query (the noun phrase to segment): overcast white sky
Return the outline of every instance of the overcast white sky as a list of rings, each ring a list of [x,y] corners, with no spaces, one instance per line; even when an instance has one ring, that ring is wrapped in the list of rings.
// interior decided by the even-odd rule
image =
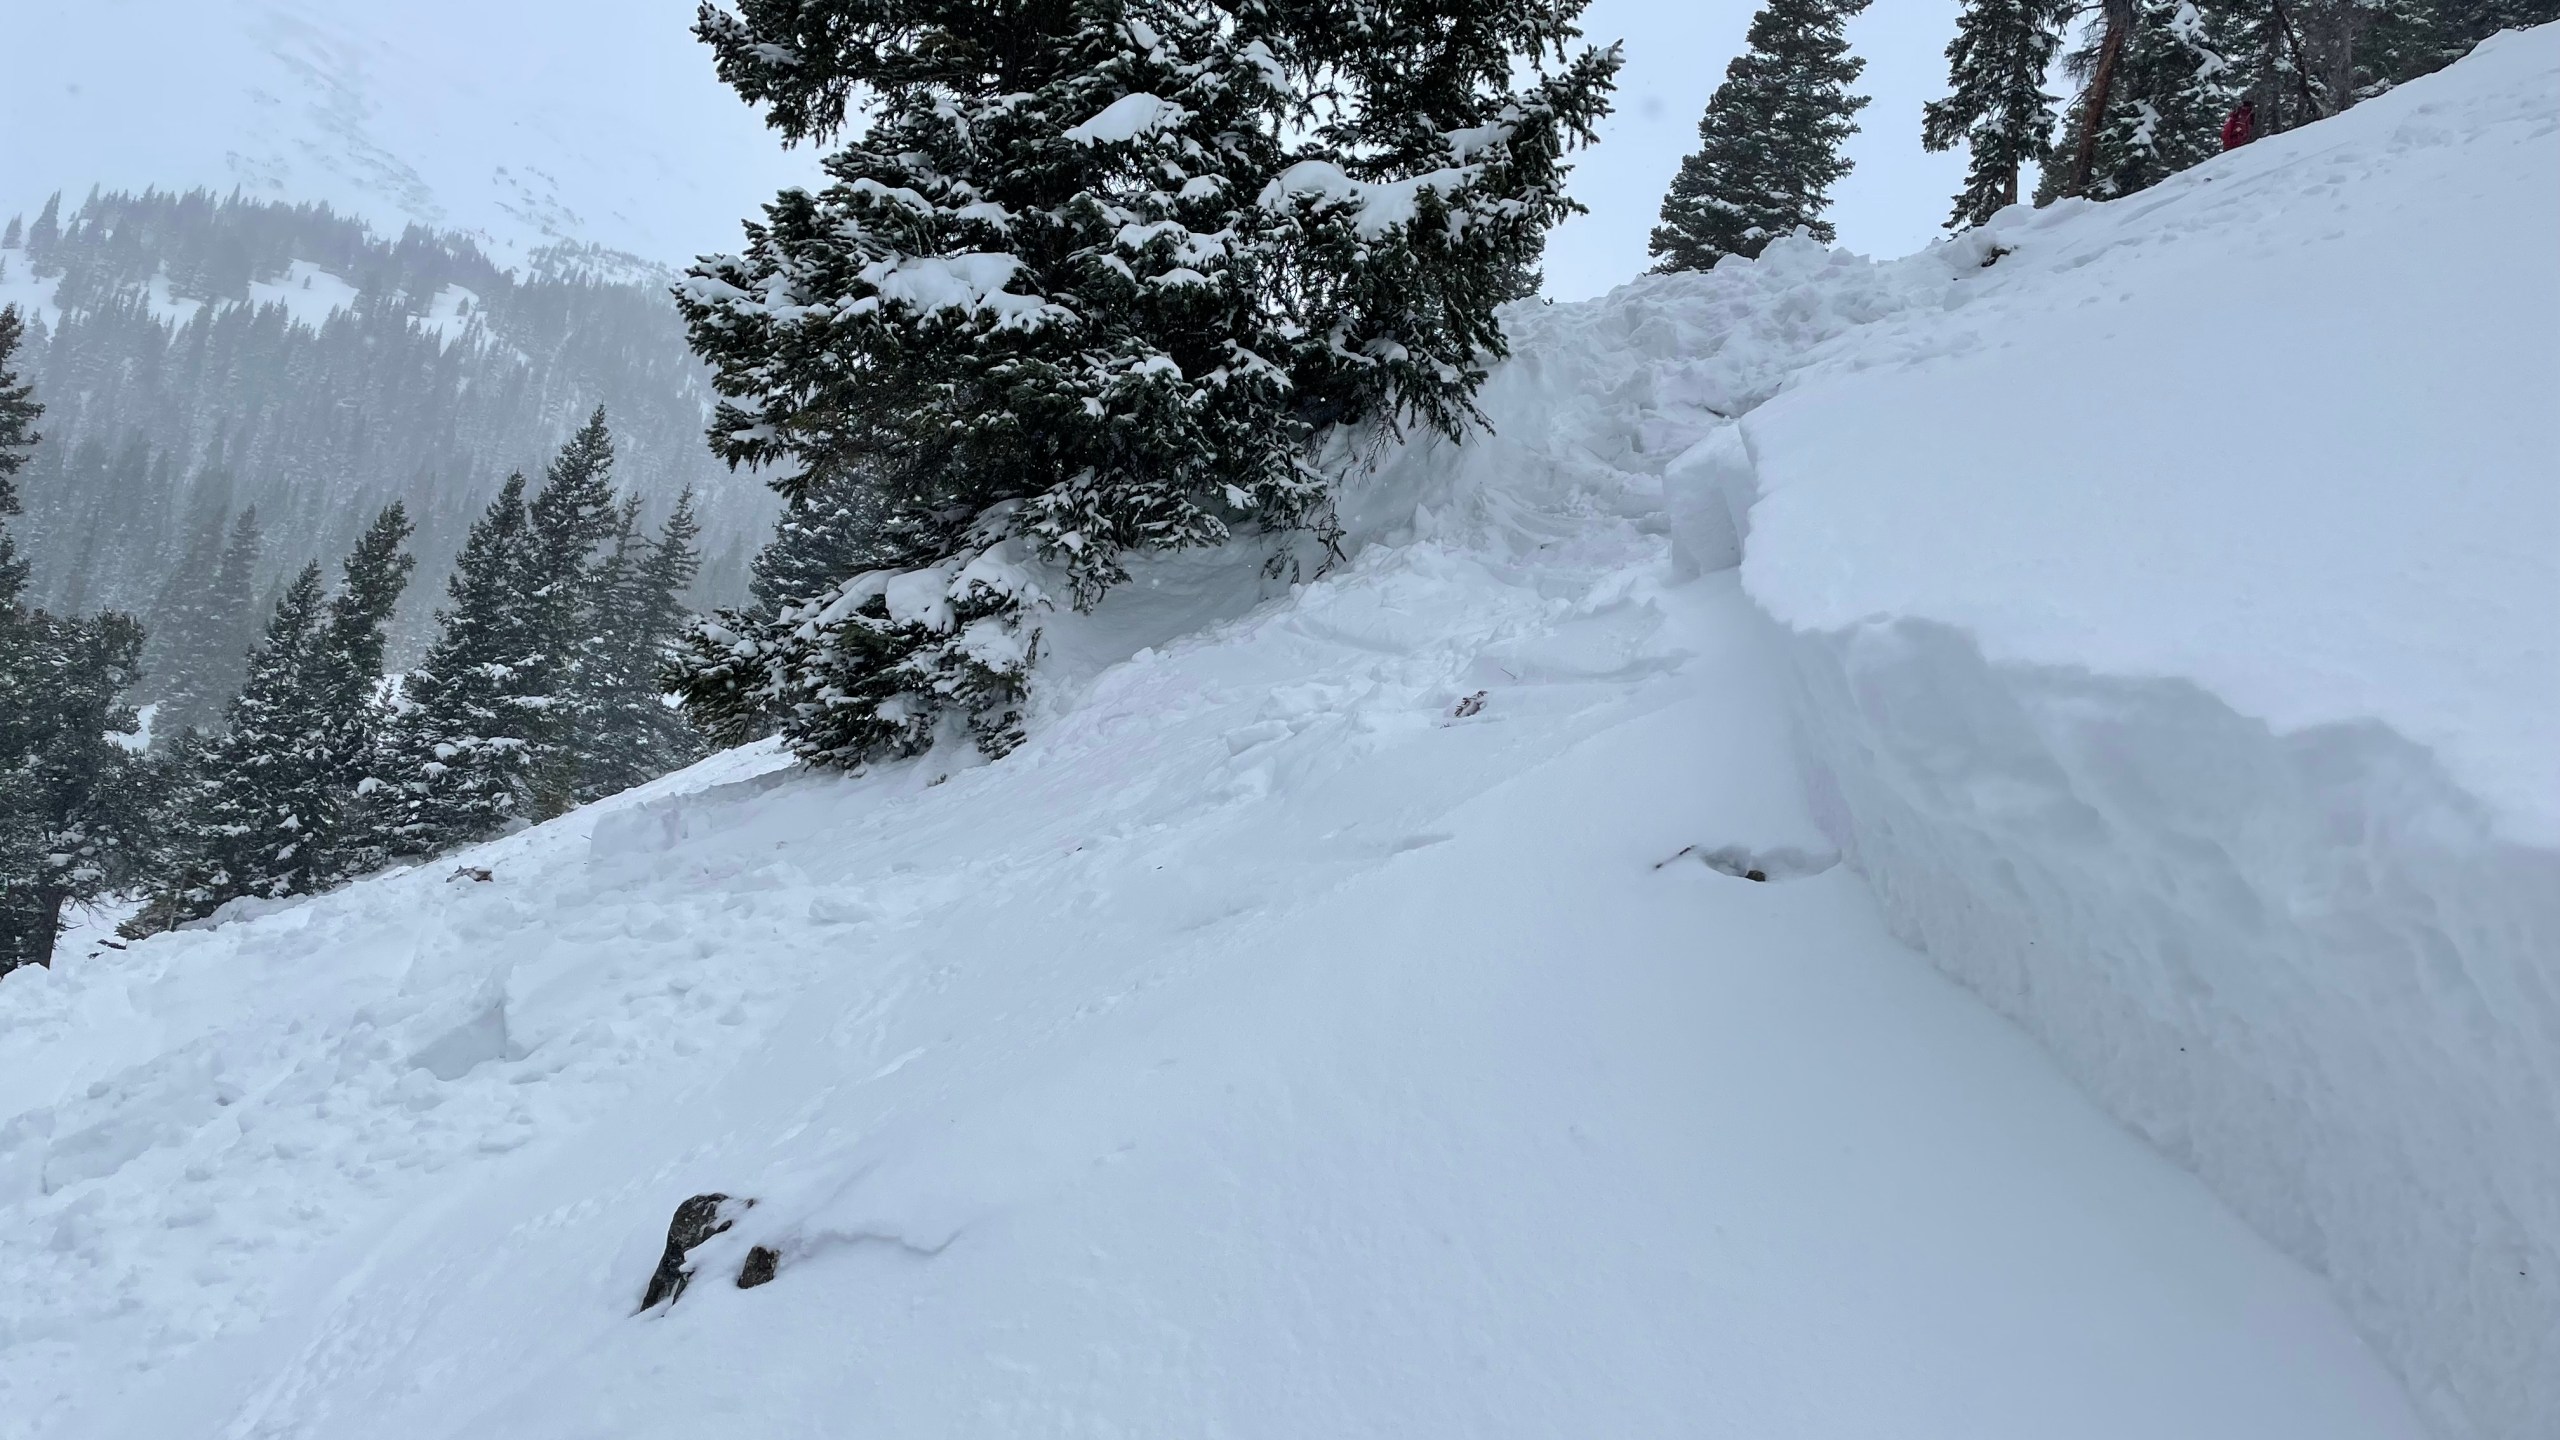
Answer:
[[[1583,25],[1594,41],[1623,40],[1627,48],[1616,113],[1603,125],[1601,144],[1578,157],[1572,189],[1592,213],[1570,221],[1552,237],[1545,268],[1549,296],[1576,300],[1601,293],[1648,268],[1646,242],[1662,196],[1680,160],[1695,147],[1697,120],[1730,59],[1739,52],[1757,0],[1593,0]],[[1959,0],[1879,0],[1850,27],[1853,46],[1868,63],[1859,91],[1872,97],[1849,148],[1857,167],[1838,189],[1833,217],[1843,245],[1880,258],[1916,251],[1937,235],[1964,173],[1963,154],[1926,155],[1919,146],[1920,106],[1945,92],[1945,47],[1954,33]]]
[[[743,104],[715,80],[707,53],[689,36],[690,0],[3,0],[0,27],[48,62],[17,84],[0,84],[0,214],[31,209],[58,186],[75,201],[93,184],[233,187],[296,200],[324,199],[392,228],[410,220],[479,231],[499,241],[564,231],[670,262],[736,243],[737,222],[779,186],[809,174],[807,154],[784,155]],[[1591,39],[1627,43],[1618,104],[1598,146],[1579,155],[1573,190],[1592,209],[1553,237],[1546,265],[1549,293],[1560,300],[1595,295],[1647,269],[1646,237],[1707,98],[1742,41],[1757,0],[1595,0],[1584,21]],[[1917,142],[1920,104],[1940,93],[1959,0],[1877,0],[1850,32],[1868,67],[1860,89],[1871,96],[1834,214],[1844,245],[1881,257],[1914,251],[1935,235],[1962,173],[1961,155],[1923,155]]]

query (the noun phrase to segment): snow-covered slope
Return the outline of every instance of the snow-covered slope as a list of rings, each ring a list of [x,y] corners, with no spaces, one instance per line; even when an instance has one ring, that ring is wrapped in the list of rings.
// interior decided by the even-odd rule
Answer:
[[[73,204],[92,187],[242,189],[254,197],[329,204],[394,236],[409,222],[472,234],[504,262],[557,242],[600,246],[664,266],[735,243],[737,221],[778,188],[812,174],[807,156],[782,152],[754,114],[714,78],[707,53],[690,38],[691,0],[441,0],[434,5],[315,0],[83,0],[0,6],[0,51],[12,57],[10,84],[0,87],[0,214],[32,210],[57,189]]]
[[[1879,553],[1873,620],[1793,614],[1794,589],[1862,557],[1816,544],[1864,479],[1930,439],[1838,399],[2031,348],[2062,304],[2128,320],[2160,300],[2143,255],[2204,242],[2267,274],[2372,218],[2275,204],[2177,235],[2179,208],[2245,174],[2281,198],[2329,173],[2439,188],[2444,214],[2487,187],[2434,155],[2509,167],[2542,153],[2504,118],[2551,87],[2553,36],[2533,35],[2311,133],[2266,143],[2154,198],[2040,218],[1881,267],[1799,244],[1707,276],[1649,278],[1598,303],[1516,311],[1519,353],[1483,397],[1497,435],[1397,452],[1352,501],[1355,559],[1310,583],[1255,592],[1247,556],[1160,565],[1089,619],[1057,621],[1034,738],[996,766],[926,760],[852,780],[796,772],[751,749],[461,858],[280,912],[0,981],[0,1232],[19,1237],[0,1296],[0,1436],[438,1437],[972,1435],[2011,1437],[2418,1437],[2423,1421],[2352,1321],[2383,1341],[2443,1434],[2545,1435],[2534,1230],[2494,1225],[2551,1203],[2552,1128],[2533,1110],[2551,931],[2526,929],[2542,856],[2412,761],[2398,790],[2320,788],[2419,747],[2374,715],[2295,755],[2210,684],[1996,652],[1992,610],[1934,615]],[[633,1315],[678,1201],[713,1190],[758,1201],[695,1253],[700,1279],[673,1308]],[[2383,934],[2412,953],[2366,956],[2334,1004],[2314,946]],[[2072,1084],[2075,1077],[2267,1226],[2273,1244]],[[2026,565],[1989,511],[1948,565]],[[2051,1052],[1933,972],[1896,930],[2026,1022]],[[2005,415],[1945,500],[2014,462]],[[1856,473],[1815,466],[1824,434],[1873,427]],[[2395,911],[2341,909],[2340,854]],[[728,1284],[754,1246],[781,1256],[772,1285]],[[2069,573],[2008,607],[2073,606]],[[1867,544],[1946,544],[1917,517]],[[2191,465],[2166,415],[2137,432]],[[2403,1237],[2408,1257],[2375,1257],[2365,1221]],[[2460,989],[2501,962],[2512,993]],[[1823,781],[1806,803],[1790,739]]]
[[[2393,1385],[2311,1280],[2080,1097],[2032,1046],[1892,943],[1795,798],[1771,661],[1730,575],[1671,587],[1655,471],[1695,415],[1660,406],[1649,351],[1594,348],[1586,315],[1561,313],[1498,397],[1516,423],[1501,441],[1399,468],[1430,500],[1408,532],[1333,576],[1101,671],[1000,766],[892,769],[857,782],[785,772],[753,750],[466,857],[493,879],[413,873],[248,923],[161,939],[0,985],[10,1230],[36,1242],[1,1299],[0,1433],[58,1436],[1256,1435],[2265,1436],[2297,1421],[2338,1438],[2418,1434]],[[758,1197],[671,1312],[632,1315],[676,1202],[705,1190]],[[1171,572],[1128,629],[1251,599]],[[724,1283],[751,1243],[780,1249],[780,1279],[750,1292]]]

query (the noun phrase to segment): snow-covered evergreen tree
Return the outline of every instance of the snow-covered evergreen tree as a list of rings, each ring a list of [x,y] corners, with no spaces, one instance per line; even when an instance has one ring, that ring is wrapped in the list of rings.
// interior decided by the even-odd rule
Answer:
[[[2220,152],[2220,130],[2229,108],[2229,63],[2207,47],[2202,15],[2191,0],[2135,0],[2131,23],[2095,144],[2087,195],[2097,200],[2135,193]]]
[[[164,763],[170,788],[157,864],[136,931],[162,929],[241,897],[276,898],[319,891],[379,864],[383,858],[359,822],[359,795],[384,709],[379,693],[385,627],[414,563],[402,548],[412,527],[396,503],[381,514],[346,560],[338,592],[325,598],[317,564],[297,575],[279,599],[218,737],[181,736]]]
[[[157,878],[145,908],[193,918],[239,897],[277,898],[318,889],[315,866],[332,807],[320,777],[317,720],[308,684],[324,606],[324,587],[317,563],[308,565],[287,586],[248,662],[242,687],[226,708],[223,729],[198,756],[193,785],[173,813],[180,858],[172,873]]]
[[[389,711],[383,693],[387,629],[416,564],[404,548],[414,528],[403,506],[395,502],[379,515],[344,562],[341,581],[323,619],[303,683],[308,700],[314,793],[303,805],[313,816],[310,876],[315,885],[334,884],[380,867],[391,858],[379,835],[365,824],[360,790],[382,742]]]
[[[257,512],[252,507],[236,517],[208,572],[198,570],[205,558],[195,556],[180,562],[190,575],[204,574],[203,588],[174,594],[161,619],[168,629],[152,657],[166,672],[153,678],[159,706],[154,718],[155,734],[173,736],[189,729],[217,730],[226,708],[244,681],[248,652],[257,634],[256,579],[264,542]]]
[[[2265,0],[2196,0],[2203,45],[2226,63],[2217,75],[2219,98],[2226,100],[2225,113],[2246,99],[2254,107],[2256,137],[2278,133],[2318,117],[2310,104],[2307,79],[2297,64],[2283,22],[2291,18],[2291,7],[2272,4]]]
[[[90,618],[52,615],[24,604],[26,571],[5,525],[0,525],[0,974],[23,964],[49,964],[66,905],[93,899],[125,876],[143,802],[140,761],[116,737],[133,732],[139,721],[124,696],[137,677],[143,632],[129,617],[110,613]],[[39,439],[34,427],[43,409],[16,376],[14,359],[25,329],[18,310],[0,308],[0,521],[20,512],[16,478]]]
[[[32,757],[42,740],[42,721],[35,709],[41,651],[39,621],[23,603],[29,568],[5,522],[21,513],[18,478],[40,438],[35,426],[43,407],[34,400],[32,386],[18,381],[13,361],[25,332],[20,310],[0,307],[0,975],[24,963],[49,960],[54,926],[39,920],[35,880],[43,863]]]
[[[425,658],[400,681],[400,704],[364,789],[368,797],[368,841],[392,856],[425,855],[494,835],[529,815],[535,756],[549,696],[541,666],[526,663],[541,654],[546,616],[537,588],[523,475],[511,475],[470,532],[447,585],[449,605],[438,612],[439,631]]]
[[[197,709],[204,682],[195,637],[208,630],[209,608],[222,558],[229,517],[225,509],[209,509],[199,513],[147,613],[150,632],[144,662],[146,673],[142,695],[160,706],[154,725],[155,735],[172,736],[187,727],[185,723],[168,724],[168,717]]]
[[[2560,20],[2560,0],[2409,0],[2423,15],[2423,23],[2435,40],[2431,70],[2460,58],[2479,42],[2504,30],[2528,28]]]
[[[528,735],[535,745],[531,818],[544,820],[577,804],[582,761],[592,747],[605,631],[611,623],[602,613],[612,542],[628,521],[625,507],[613,488],[614,447],[601,406],[553,459],[528,508],[528,596],[535,614],[531,651],[510,661],[540,722]]]
[[[796,608],[751,665],[774,677],[783,725],[800,755],[848,765],[922,749],[956,728],[997,754],[1015,742],[1042,609],[1056,600],[1088,607],[1124,578],[1130,553],[1222,543],[1241,525],[1328,532],[1332,477],[1310,458],[1321,431],[1366,420],[1462,429],[1488,362],[1504,351],[1493,311],[1564,213],[1562,154],[1601,116],[1617,57],[1577,46],[1579,0],[1345,0],[1319,7],[1260,0],[1081,0],[994,12],[969,0],[742,0],[731,11],[706,5],[698,27],[724,77],[791,141],[845,142],[824,161],[828,185],[777,197],[739,255],[706,260],[679,290],[679,304],[723,394],[711,442],[731,464],[767,466],[794,499],[845,481],[875,488],[877,565]],[[688,647],[687,694],[704,689],[699,642]]]
[[[1857,129],[1854,116],[1868,101],[1849,92],[1865,63],[1849,53],[1845,24],[1866,8],[1867,0],[1769,0],[1750,22],[1745,52],[1732,61],[1699,122],[1700,148],[1683,161],[1663,202],[1650,247],[1660,271],[1707,270],[1728,254],[1756,257],[1771,240],[1802,228],[1827,243],[1835,234],[1824,217],[1832,187],[1852,169],[1841,147]]]
[[[798,650],[784,617],[830,593],[844,577],[882,568],[896,557],[882,539],[886,503],[882,490],[861,472],[846,470],[791,497],[771,539],[749,565],[752,605],[697,618],[681,635],[667,680],[695,729],[718,745],[738,745],[776,733],[783,725],[788,660]]]
[[[832,590],[845,576],[878,567],[887,557],[879,541],[886,504],[882,490],[869,475],[848,471],[824,485],[810,487],[791,498],[770,540],[749,565],[749,592],[757,609],[768,616],[804,604]]]
[[[130,617],[113,612],[90,617],[59,616],[22,610],[0,634],[0,973],[24,963],[48,963],[68,905],[95,900],[132,875],[131,854],[146,808],[143,764],[121,739],[138,729],[138,717],[124,696],[137,678],[143,631]]]
[[[22,512],[17,476],[26,465],[40,438],[35,426],[43,407],[34,399],[32,386],[18,380],[14,360],[25,333],[23,313],[13,306],[0,308],[0,523]],[[0,524],[0,611],[21,604],[28,568],[4,522]]]
[[[702,739],[661,691],[660,679],[691,619],[684,600],[700,568],[699,525],[687,493],[651,540],[638,529],[636,503],[626,509],[623,527],[600,589],[599,626],[583,693],[588,705],[575,797],[580,804],[630,788],[698,759],[704,752]]]
[[[57,191],[49,196],[27,233],[25,248],[31,267],[38,276],[46,274],[52,250],[61,237],[60,219],[61,193]]]
[[[2075,0],[1968,0],[1959,20],[1957,37],[1947,46],[1951,94],[1924,107],[1923,145],[1932,152],[1966,146],[1970,161],[1964,189],[1955,198],[1948,229],[1982,223],[1999,209],[2019,202],[2021,175],[2026,166],[2043,164],[2051,155],[2055,97],[2043,89]]]
[[[2264,23],[2270,44],[2281,38],[2284,59],[2298,66],[2302,77],[2298,87],[2311,114],[2335,113],[2363,99],[2459,60],[2478,43],[2503,30],[2527,28],[2560,20],[2560,0],[2290,0]],[[2262,0],[2199,0],[2211,15],[2216,9],[2269,10]]]

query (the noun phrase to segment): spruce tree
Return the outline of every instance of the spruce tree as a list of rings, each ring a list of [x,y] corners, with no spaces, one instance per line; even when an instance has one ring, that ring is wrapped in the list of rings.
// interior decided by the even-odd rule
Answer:
[[[705,751],[700,737],[661,693],[660,679],[691,619],[684,603],[700,564],[692,496],[683,494],[653,540],[641,534],[631,512],[606,572],[599,626],[586,693],[590,706],[576,798],[581,804],[641,784],[698,759]]]
[[[422,661],[401,678],[399,707],[364,789],[369,799],[371,842],[391,857],[422,856],[495,835],[530,816],[535,755],[550,697],[542,668],[526,661],[541,654],[546,614],[532,582],[536,569],[522,474],[513,474],[470,532],[447,584],[448,606],[437,613],[439,632]]]
[[[324,604],[321,570],[308,564],[287,586],[247,663],[242,687],[226,708],[222,733],[202,749],[193,789],[179,819],[182,863],[158,883],[176,891],[176,909],[191,918],[243,897],[277,898],[318,889],[312,867],[329,821],[318,769],[316,716],[307,684]]]
[[[2229,107],[2221,79],[2231,70],[2224,58],[2206,48],[2200,13],[2189,0],[2136,0],[2106,109],[2092,148],[2093,160],[2085,194],[2096,200],[2132,194],[2220,153],[2219,131]]]
[[[66,905],[93,900],[129,875],[145,798],[140,760],[119,741],[139,724],[123,694],[137,679],[143,632],[129,617],[112,613],[90,618],[52,615],[24,604],[26,568],[5,525],[0,525],[0,975],[23,964],[49,964]],[[0,308],[0,521],[21,511],[16,478],[40,438],[33,427],[43,410],[15,374],[15,355],[25,331],[18,311]]]
[[[5,522],[22,512],[17,475],[24,469],[41,437],[34,427],[43,412],[30,385],[18,381],[13,362],[25,334],[20,310],[0,307],[0,976],[24,963],[48,963],[57,924],[38,912],[43,899],[36,886],[44,863],[34,754],[43,739],[43,719],[37,711],[41,633],[38,620],[23,604],[29,568]]]
[[[2096,17],[2077,45],[2064,57],[2063,68],[2080,87],[2069,108],[2060,155],[2068,155],[2068,162],[2047,165],[2036,191],[2035,202],[2039,207],[2065,197],[2086,195],[2095,158],[2095,145],[2107,111],[2137,0],[2097,0],[2089,7]]]
[[[1602,115],[1617,57],[1578,46],[1578,0],[1343,0],[1319,7],[1258,0],[1075,0],[992,12],[976,0],[739,0],[733,11],[706,5],[697,28],[728,81],[791,142],[842,143],[823,161],[828,184],[778,196],[740,255],[708,258],[677,291],[680,308],[724,398],[711,425],[713,449],[732,464],[766,467],[794,499],[844,481],[876,487],[878,566],[836,582],[763,658],[795,751],[842,765],[919,751],[958,731],[992,754],[1014,745],[1044,607],[1094,604],[1124,578],[1131,554],[1223,543],[1242,526],[1330,535],[1333,475],[1313,458],[1327,430],[1371,421],[1461,432],[1502,335],[1493,315],[1550,226],[1568,212],[1562,156]]]
[[[2527,28],[2560,20],[2560,0],[2293,0],[2284,9],[2297,24],[2286,40],[2298,40],[2305,65],[2325,71],[2312,79],[2332,111],[2463,58],[2479,42],[2503,30]],[[2234,7],[2265,9],[2265,0],[2217,0],[2208,10]],[[2338,53],[2342,41],[2350,53]]]
[[[124,743],[140,723],[124,695],[137,678],[143,632],[130,616],[114,613],[79,618],[21,610],[0,637],[0,973],[24,963],[49,964],[67,905],[94,901],[131,877],[134,844],[146,811],[143,763]]]
[[[381,743],[390,712],[383,693],[387,631],[416,563],[404,547],[414,528],[403,506],[395,502],[378,515],[344,563],[341,581],[323,621],[304,685],[311,713],[310,734],[317,793],[305,806],[315,817],[311,875],[317,884],[334,884],[381,867],[390,857],[377,834],[364,822],[362,787]]]
[[[539,724],[529,736],[534,744],[531,818],[541,820],[561,813],[577,802],[583,759],[592,747],[603,619],[600,610],[610,557],[606,550],[625,526],[624,507],[611,485],[615,451],[601,406],[554,458],[528,509],[529,595],[536,616],[532,651],[514,661],[528,697],[538,695]]]
[[[150,636],[144,661],[146,676],[144,696],[155,703],[154,736],[173,736],[218,708],[220,697],[211,696],[213,650],[231,618],[224,615],[218,624],[215,600],[230,516],[218,507],[201,515],[149,610]]]
[[[28,575],[26,561],[16,552],[15,541],[3,522],[22,513],[17,477],[41,439],[34,426],[43,409],[33,398],[33,385],[18,382],[14,366],[15,356],[24,336],[23,316],[15,306],[0,308],[0,609],[19,604]]]
[[[1967,0],[1955,39],[1947,47],[1951,94],[1924,107],[1923,146],[1932,153],[1966,145],[1970,161],[1964,189],[1955,197],[1950,230],[1982,223],[2003,207],[2020,202],[2021,173],[2027,165],[2043,165],[2051,156],[2055,97],[2043,89],[2075,0]]]
[[[749,564],[749,592],[756,610],[770,616],[828,594],[845,576],[878,567],[891,558],[878,539],[883,529],[885,499],[875,477],[848,470],[825,485],[811,487],[792,497],[777,520],[772,538]]]
[[[2481,41],[2504,30],[2529,28],[2560,20],[2560,0],[2424,0],[2425,26],[2434,39],[2433,69],[2460,58]]]
[[[1853,117],[1868,101],[1849,92],[1865,62],[1849,53],[1845,24],[1866,8],[1867,0],[1769,0],[1750,22],[1745,52],[1731,61],[1699,124],[1700,149],[1683,160],[1666,197],[1649,247],[1660,271],[1708,270],[1728,254],[1756,258],[1771,240],[1802,230],[1827,243],[1836,236],[1824,218],[1832,187],[1852,169],[1841,147],[1858,130]]]
[[[31,270],[39,276],[56,273],[49,270],[52,252],[61,235],[59,216],[61,195],[58,191],[50,195],[27,234],[25,247]]]
[[[791,497],[770,541],[749,564],[751,605],[700,617],[684,628],[664,679],[695,729],[716,745],[733,746],[770,736],[782,728],[796,622],[784,618],[822,599],[846,576],[883,568],[897,557],[882,541],[885,497],[869,476],[846,470]]]
[[[257,635],[256,577],[264,541],[254,506],[235,518],[206,588],[170,608],[165,621],[171,629],[154,656],[167,668],[154,721],[155,734],[175,735],[189,729],[216,730],[229,701],[245,679],[248,652]]]
[[[139,879],[137,909],[117,927],[125,939],[139,939],[168,930],[200,913],[187,901],[187,880],[203,851],[205,840],[195,823],[205,778],[205,760],[213,741],[201,732],[190,730],[167,736],[155,734],[148,754],[143,759],[144,822],[132,850],[133,871]]]
[[[411,526],[396,504],[377,518],[345,562],[341,586],[323,605],[318,566],[308,567],[281,596],[218,738],[182,733],[161,760],[170,797],[145,902],[127,934],[145,934],[203,915],[241,896],[276,898],[320,891],[380,863],[359,823],[359,793],[383,706],[379,694],[384,628],[414,562],[401,550]]]

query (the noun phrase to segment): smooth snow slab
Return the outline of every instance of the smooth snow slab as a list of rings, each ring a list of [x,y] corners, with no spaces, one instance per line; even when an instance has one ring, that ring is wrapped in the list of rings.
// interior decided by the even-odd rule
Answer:
[[[1408,450],[1366,497],[1424,493],[1405,538],[1181,639],[1109,663],[1101,631],[1194,604],[1146,575],[1063,652],[1091,668],[1021,749],[994,766],[897,765],[856,781],[777,768],[770,750],[741,752],[458,859],[321,900],[0,981],[0,1232],[21,1237],[0,1292],[0,1436],[91,1440],[200,1435],[386,1440],[846,1436],[1729,1436],[1744,1440],[2416,1438],[2409,1405],[2318,1283],[2088,1101],[2031,1042],[1895,943],[1802,807],[1765,628],[1727,574],[1674,585],[1658,470],[1703,420],[1647,381],[1648,351],[1588,344],[1590,312],[1538,322],[1542,358],[1498,380],[1499,438]],[[633,1315],[677,1203],[712,1190],[761,1202],[696,1254],[703,1276],[672,1311]],[[727,1283],[751,1244],[781,1252],[779,1278],[748,1292]]]
[[[1760,488],[1745,571],[1751,593],[1790,626],[1835,631],[1877,617],[1915,617],[1960,627],[1993,659],[2192,681],[2279,731],[2374,720],[2425,747],[2520,838],[2560,843],[2560,178],[2560,26],[2496,38],[2459,66],[2324,123],[2233,152],[2122,203],[2005,216],[1992,229],[2013,252],[1948,292],[1948,310],[1910,311],[1843,345],[1844,365],[1765,405],[1746,424]]]

